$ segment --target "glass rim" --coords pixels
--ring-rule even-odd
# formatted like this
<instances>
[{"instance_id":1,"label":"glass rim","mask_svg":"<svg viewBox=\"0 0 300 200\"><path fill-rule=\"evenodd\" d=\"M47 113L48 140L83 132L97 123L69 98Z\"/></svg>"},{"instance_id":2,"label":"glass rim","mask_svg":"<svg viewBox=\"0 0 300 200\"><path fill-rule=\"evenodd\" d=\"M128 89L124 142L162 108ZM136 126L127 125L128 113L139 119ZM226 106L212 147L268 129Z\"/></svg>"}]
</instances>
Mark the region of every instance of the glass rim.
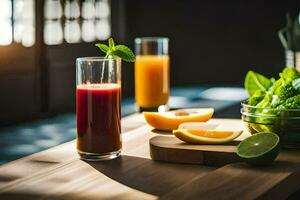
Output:
<instances>
[{"instance_id":1,"label":"glass rim","mask_svg":"<svg viewBox=\"0 0 300 200\"><path fill-rule=\"evenodd\" d=\"M169 41L169 38L167 37L136 37L134 40L135 43L139 43L143 41L148 42L163 41Z\"/></svg>"},{"instance_id":2,"label":"glass rim","mask_svg":"<svg viewBox=\"0 0 300 200\"><path fill-rule=\"evenodd\" d=\"M300 112L300 109L282 109L270 108L266 108L260 107L249 105L244 101L242 102L241 103L242 107L245 108L260 109L262 109L270 111L277 111L281 110L279 111L283 111L287 112L285 111L294 112Z\"/></svg>"},{"instance_id":3,"label":"glass rim","mask_svg":"<svg viewBox=\"0 0 300 200\"><path fill-rule=\"evenodd\" d=\"M76 61L82 62L85 61L85 62L90 61L95 61L93 62L98 61L103 61L116 60L120 60L122 59L118 57L114 57L106 58L103 56L96 56L94 57L82 57L76 58Z\"/></svg>"}]
</instances>

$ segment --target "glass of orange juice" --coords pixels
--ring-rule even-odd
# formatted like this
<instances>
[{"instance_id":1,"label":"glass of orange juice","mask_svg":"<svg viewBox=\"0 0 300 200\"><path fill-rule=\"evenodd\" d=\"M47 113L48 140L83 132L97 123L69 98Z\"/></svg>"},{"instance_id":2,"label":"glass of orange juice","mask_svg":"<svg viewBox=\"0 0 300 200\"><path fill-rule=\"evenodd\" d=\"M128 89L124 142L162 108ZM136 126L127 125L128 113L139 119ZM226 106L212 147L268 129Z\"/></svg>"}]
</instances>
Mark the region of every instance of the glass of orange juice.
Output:
<instances>
[{"instance_id":1,"label":"glass of orange juice","mask_svg":"<svg viewBox=\"0 0 300 200\"><path fill-rule=\"evenodd\" d=\"M136 55L135 68L135 97L137 105L140 111L156 111L160 108L166 109L169 97L170 91L170 59L168 54L169 48L169 39L164 37L144 37L140 38L135 38L135 51Z\"/></svg>"}]
</instances>

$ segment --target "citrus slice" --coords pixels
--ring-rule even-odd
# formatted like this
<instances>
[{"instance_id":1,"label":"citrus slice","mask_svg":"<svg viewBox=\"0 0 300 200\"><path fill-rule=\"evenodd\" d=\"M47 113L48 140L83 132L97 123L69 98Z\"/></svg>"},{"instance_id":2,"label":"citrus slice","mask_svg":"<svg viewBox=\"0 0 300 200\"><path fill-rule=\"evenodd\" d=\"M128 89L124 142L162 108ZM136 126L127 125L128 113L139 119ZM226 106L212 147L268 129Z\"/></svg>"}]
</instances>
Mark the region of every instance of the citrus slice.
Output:
<instances>
[{"instance_id":1,"label":"citrus slice","mask_svg":"<svg viewBox=\"0 0 300 200\"><path fill-rule=\"evenodd\" d=\"M215 129L221 124L216 123L206 122L187 122L180 124L178 127L178 129L182 129L195 130L210 130Z\"/></svg>"},{"instance_id":2,"label":"citrus slice","mask_svg":"<svg viewBox=\"0 0 300 200\"><path fill-rule=\"evenodd\" d=\"M218 129L212 130L194 130L182 129L178 129L173 131L173 133L176 137L185 142L199 144L220 144L229 142L241 135L242 131L240 130L216 130Z\"/></svg>"},{"instance_id":3,"label":"citrus slice","mask_svg":"<svg viewBox=\"0 0 300 200\"><path fill-rule=\"evenodd\" d=\"M198 109L185 109L160 113L158 112L144 112L145 121L146 120L148 124L157 129L161 130L170 131L178 128L178 127L181 123L188 122L204 122L208 120L212 117L214 110L213 108L202 108Z\"/></svg>"},{"instance_id":4,"label":"citrus slice","mask_svg":"<svg viewBox=\"0 0 300 200\"><path fill-rule=\"evenodd\" d=\"M278 136L274 133L265 132L261 132L253 135L245 139L241 142L240 143L237 148L237 155L244 159L248 164L261 166L259 165L266 165L271 164L274 159L276 158L279 153L279 142L280 140Z\"/></svg>"}]
</instances>

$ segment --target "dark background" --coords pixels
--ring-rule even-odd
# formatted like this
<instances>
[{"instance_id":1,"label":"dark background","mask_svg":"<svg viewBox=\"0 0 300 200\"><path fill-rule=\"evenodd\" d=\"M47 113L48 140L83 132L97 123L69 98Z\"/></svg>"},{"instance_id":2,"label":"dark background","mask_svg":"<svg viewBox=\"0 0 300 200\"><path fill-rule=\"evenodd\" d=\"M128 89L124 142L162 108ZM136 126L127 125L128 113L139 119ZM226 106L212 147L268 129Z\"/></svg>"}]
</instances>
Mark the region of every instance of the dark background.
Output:
<instances>
[{"instance_id":1,"label":"dark background","mask_svg":"<svg viewBox=\"0 0 300 200\"><path fill-rule=\"evenodd\" d=\"M112 30L113 36L117 42L126 44L133 48L133 39L138 36L165 36L170 38L171 72L171 86L187 86L195 84L242 84L246 72L250 69L258 71L268 76L275 76L284 66L284 52L277 35L277 31L285 25L285 16L288 11L294 16L299 12L300 1L294 0L283 1L265 0L246 1L230 0L226 1L216 0L151 0L146 1L138 0L112 0ZM33 47L26 48L14 43L9 46L0 46L0 122L1 126L21 121L45 117L58 113L74 111L75 107L75 61L76 57L100 55L92 43L68 44L49 46L43 45L43 1L36 1L37 23L37 41ZM123 98L133 96L133 64L123 63Z\"/></svg>"}]
</instances>

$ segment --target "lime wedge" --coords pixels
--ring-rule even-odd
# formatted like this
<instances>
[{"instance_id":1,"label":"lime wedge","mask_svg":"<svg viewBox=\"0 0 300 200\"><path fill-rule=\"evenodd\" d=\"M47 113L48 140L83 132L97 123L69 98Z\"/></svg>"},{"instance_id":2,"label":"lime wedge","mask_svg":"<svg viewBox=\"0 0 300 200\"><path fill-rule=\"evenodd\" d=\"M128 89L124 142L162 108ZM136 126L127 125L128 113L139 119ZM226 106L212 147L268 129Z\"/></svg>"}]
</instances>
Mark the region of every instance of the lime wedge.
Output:
<instances>
[{"instance_id":1,"label":"lime wedge","mask_svg":"<svg viewBox=\"0 0 300 200\"><path fill-rule=\"evenodd\" d=\"M275 133L267 132L262 132L253 135L245 139L241 142L239 144L237 148L237 155L244 159L248 164L260 166L267 165L271 164L274 159L276 158L279 153L279 143L280 139L279 138Z\"/></svg>"}]
</instances>

